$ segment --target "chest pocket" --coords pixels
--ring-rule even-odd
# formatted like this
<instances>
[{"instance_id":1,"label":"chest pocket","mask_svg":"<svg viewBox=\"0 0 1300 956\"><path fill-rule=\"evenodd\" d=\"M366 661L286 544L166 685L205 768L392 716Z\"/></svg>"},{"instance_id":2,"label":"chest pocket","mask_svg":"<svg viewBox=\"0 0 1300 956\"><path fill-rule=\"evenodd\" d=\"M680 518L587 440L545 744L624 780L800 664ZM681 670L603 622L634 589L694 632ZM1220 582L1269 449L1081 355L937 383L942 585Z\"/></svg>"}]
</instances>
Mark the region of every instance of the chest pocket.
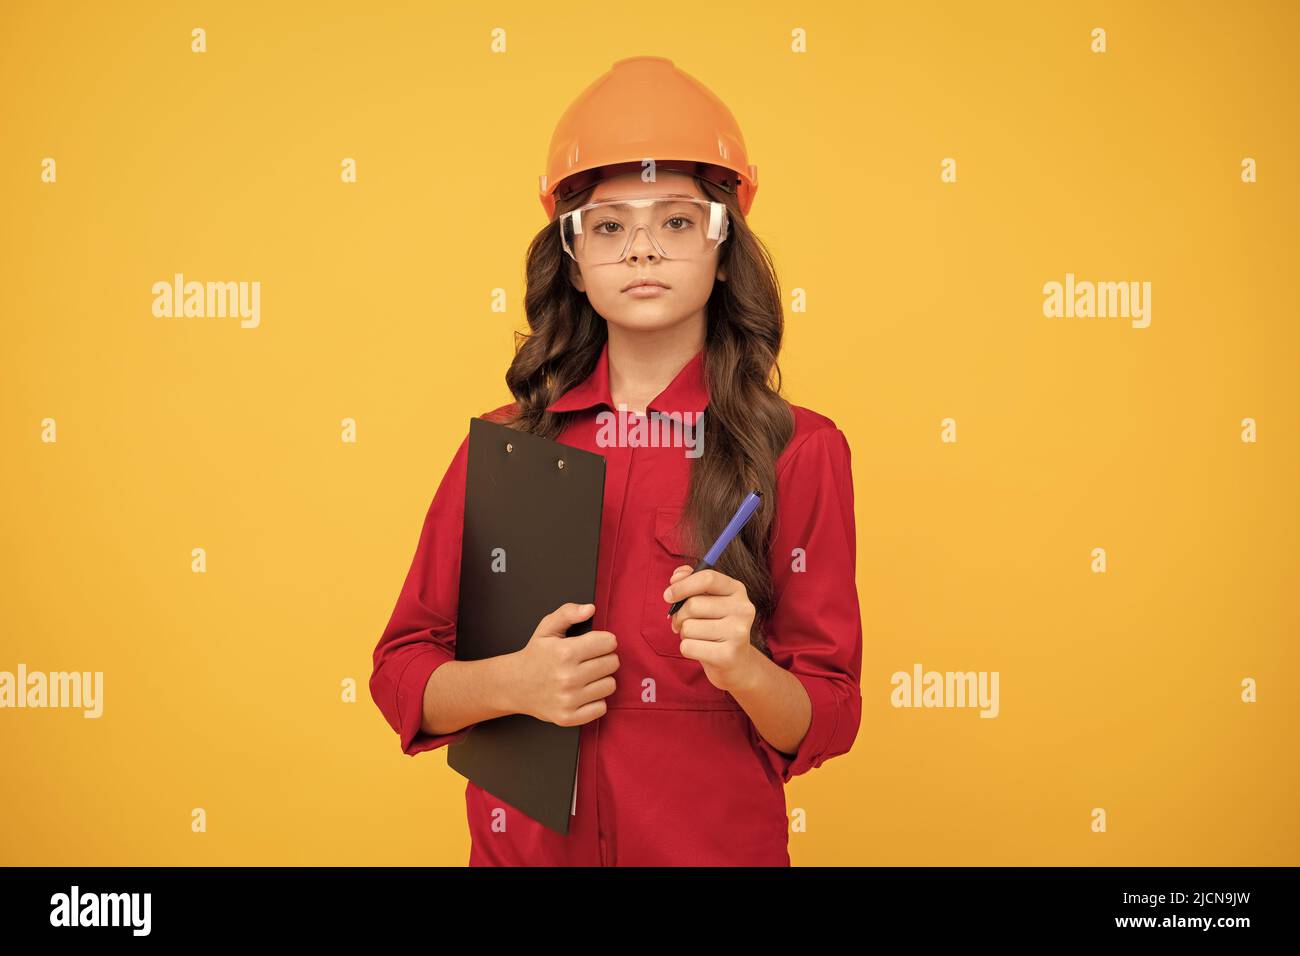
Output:
<instances>
[{"instance_id":1,"label":"chest pocket","mask_svg":"<svg viewBox=\"0 0 1300 956\"><path fill-rule=\"evenodd\" d=\"M680 636L672 631L667 613L670 604L664 601L663 594L674 569L680 565L695 565L700 557L689 553L685 535L678 525L683 515L682 508L658 508L655 515L654 538L644 590L644 600L641 631L644 639L659 655L680 658Z\"/></svg>"}]
</instances>

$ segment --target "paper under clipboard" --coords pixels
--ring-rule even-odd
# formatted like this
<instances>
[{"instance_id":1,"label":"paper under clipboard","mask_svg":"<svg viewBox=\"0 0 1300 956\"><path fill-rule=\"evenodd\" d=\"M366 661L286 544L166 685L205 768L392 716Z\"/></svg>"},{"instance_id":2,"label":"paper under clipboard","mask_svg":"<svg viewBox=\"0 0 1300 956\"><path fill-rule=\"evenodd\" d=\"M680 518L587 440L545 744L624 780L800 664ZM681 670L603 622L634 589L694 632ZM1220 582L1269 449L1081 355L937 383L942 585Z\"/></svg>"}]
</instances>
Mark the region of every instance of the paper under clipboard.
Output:
<instances>
[{"instance_id":1,"label":"paper under clipboard","mask_svg":"<svg viewBox=\"0 0 1300 956\"><path fill-rule=\"evenodd\" d=\"M605 473L605 457L475 417L470 422L456 645L456 660L477 660L517 651L527 644L539 620L565 602L594 603ZM571 817L576 814L579 726L563 727L519 713L477 723L463 739L448 746L448 765L487 791L559 833L567 835ZM590 618L570 628L569 637L591 631Z\"/></svg>"}]
</instances>

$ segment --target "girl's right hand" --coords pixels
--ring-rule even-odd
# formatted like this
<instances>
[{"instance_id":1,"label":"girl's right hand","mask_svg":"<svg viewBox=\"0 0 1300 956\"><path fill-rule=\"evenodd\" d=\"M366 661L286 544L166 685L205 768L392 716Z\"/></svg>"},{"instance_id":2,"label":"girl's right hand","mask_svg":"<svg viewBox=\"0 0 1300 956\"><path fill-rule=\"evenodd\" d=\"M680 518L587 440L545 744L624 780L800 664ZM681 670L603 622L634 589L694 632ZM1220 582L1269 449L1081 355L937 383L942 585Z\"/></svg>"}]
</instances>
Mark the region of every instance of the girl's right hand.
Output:
<instances>
[{"instance_id":1,"label":"girl's right hand","mask_svg":"<svg viewBox=\"0 0 1300 956\"><path fill-rule=\"evenodd\" d=\"M594 606L566 603L542 618L526 646L515 654L516 671L515 675L516 711L562 726L577 726L603 716L606 712L605 700L615 689L614 673L619 665L613 632L593 630L579 636L565 637L568 628L594 615Z\"/></svg>"}]
</instances>

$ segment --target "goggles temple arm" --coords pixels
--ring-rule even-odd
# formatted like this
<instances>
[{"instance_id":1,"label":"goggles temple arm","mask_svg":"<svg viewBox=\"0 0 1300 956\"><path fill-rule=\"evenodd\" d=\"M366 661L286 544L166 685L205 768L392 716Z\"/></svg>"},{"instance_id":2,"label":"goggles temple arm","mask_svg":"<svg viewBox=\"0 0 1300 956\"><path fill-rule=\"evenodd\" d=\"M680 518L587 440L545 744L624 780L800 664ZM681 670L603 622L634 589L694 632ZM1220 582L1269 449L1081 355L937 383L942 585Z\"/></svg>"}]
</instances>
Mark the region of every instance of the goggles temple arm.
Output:
<instances>
[{"instance_id":1,"label":"goggles temple arm","mask_svg":"<svg viewBox=\"0 0 1300 956\"><path fill-rule=\"evenodd\" d=\"M723 209L722 204L715 201L710 201L710 215L707 236L710 239L718 240L721 234L722 228L722 213Z\"/></svg>"}]
</instances>

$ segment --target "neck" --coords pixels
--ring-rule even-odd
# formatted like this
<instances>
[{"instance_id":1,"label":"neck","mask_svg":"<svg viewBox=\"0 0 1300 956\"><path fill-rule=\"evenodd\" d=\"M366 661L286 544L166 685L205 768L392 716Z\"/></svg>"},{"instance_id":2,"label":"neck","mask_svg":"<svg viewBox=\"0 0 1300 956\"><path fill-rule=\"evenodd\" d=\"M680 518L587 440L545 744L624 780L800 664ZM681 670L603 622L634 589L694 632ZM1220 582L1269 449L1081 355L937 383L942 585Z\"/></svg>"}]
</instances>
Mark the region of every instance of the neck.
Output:
<instances>
[{"instance_id":1,"label":"neck","mask_svg":"<svg viewBox=\"0 0 1300 956\"><path fill-rule=\"evenodd\" d=\"M611 324L608 328L608 365L611 397L614 403L642 415L646 414L646 405L666 388L681 370L704 346L704 316L702 312L695 318L666 329L645 332L620 328Z\"/></svg>"}]
</instances>

